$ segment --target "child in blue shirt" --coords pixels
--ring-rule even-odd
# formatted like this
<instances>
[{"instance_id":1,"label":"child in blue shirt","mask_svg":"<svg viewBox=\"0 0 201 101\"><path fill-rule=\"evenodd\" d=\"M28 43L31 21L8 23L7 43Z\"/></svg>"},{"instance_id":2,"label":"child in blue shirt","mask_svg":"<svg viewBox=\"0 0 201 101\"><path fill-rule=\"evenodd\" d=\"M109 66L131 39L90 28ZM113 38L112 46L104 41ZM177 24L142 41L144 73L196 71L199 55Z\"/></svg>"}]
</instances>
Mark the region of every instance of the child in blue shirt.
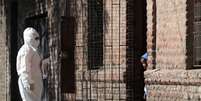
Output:
<instances>
[{"instance_id":1,"label":"child in blue shirt","mask_svg":"<svg viewBox=\"0 0 201 101\"><path fill-rule=\"evenodd\" d=\"M148 64L147 63L148 57L148 53L147 52L141 56L141 62L144 69L145 71L147 68ZM146 100L147 93L147 89L145 85L144 87L144 99Z\"/></svg>"}]
</instances>

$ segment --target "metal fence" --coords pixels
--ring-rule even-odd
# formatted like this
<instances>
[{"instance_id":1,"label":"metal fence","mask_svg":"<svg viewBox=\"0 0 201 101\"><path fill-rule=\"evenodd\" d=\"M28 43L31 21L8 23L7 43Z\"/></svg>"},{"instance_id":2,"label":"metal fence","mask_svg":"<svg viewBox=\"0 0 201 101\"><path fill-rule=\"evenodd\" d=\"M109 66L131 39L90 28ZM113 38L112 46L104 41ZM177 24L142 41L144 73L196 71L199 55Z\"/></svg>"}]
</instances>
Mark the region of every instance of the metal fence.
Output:
<instances>
[{"instance_id":1,"label":"metal fence","mask_svg":"<svg viewBox=\"0 0 201 101\"><path fill-rule=\"evenodd\" d=\"M62 101L141 101L143 97L143 90L144 84L143 69L140 62L140 58L143 53L146 52L146 0L62 0L65 1L65 10L64 17L61 17L61 48L62 54L59 54L61 58L61 70L60 74L61 78L61 85ZM55 96L53 94L49 96Z\"/></svg>"},{"instance_id":2,"label":"metal fence","mask_svg":"<svg viewBox=\"0 0 201 101\"><path fill-rule=\"evenodd\" d=\"M76 91L76 100L86 101L115 101L126 100L126 85L123 81L123 74L126 70L126 11L126 0L82 0L82 2L77 1L77 7L79 7L79 2L82 9L81 10L80 15L78 14L78 29L76 43L76 69L77 67L76 74L76 83L77 87Z\"/></svg>"},{"instance_id":3,"label":"metal fence","mask_svg":"<svg viewBox=\"0 0 201 101\"><path fill-rule=\"evenodd\" d=\"M144 83L143 70L140 61L140 57L146 50L146 10L145 12L146 5L146 1L120 0L85 0L79 1L75 1L76 11L79 13L75 16L77 19L77 26L75 51L76 75L76 100L81 101L126 101L142 100ZM140 27L139 27L135 24L140 24ZM141 6L134 7L139 4ZM138 15L135 17L134 15ZM136 10L141 9L138 11Z\"/></svg>"}]
</instances>

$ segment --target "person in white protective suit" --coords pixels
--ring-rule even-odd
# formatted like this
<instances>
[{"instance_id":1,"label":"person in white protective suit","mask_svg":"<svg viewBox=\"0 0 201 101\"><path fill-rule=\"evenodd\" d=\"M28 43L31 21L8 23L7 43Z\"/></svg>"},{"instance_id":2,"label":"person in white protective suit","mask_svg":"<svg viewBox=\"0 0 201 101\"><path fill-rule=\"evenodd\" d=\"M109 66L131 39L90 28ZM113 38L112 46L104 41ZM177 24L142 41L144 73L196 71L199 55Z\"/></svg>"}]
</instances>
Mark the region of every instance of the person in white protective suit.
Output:
<instances>
[{"instance_id":1,"label":"person in white protective suit","mask_svg":"<svg viewBox=\"0 0 201 101\"><path fill-rule=\"evenodd\" d=\"M29 27L24 30L23 35L24 40L24 44L20 49L17 56L17 72L19 76L18 83L21 96L23 101L41 101L42 92L43 88L42 76L41 67L41 60L40 56L37 51L40 41L39 40L39 36L38 32L34 29L30 27Z\"/></svg>"}]
</instances>

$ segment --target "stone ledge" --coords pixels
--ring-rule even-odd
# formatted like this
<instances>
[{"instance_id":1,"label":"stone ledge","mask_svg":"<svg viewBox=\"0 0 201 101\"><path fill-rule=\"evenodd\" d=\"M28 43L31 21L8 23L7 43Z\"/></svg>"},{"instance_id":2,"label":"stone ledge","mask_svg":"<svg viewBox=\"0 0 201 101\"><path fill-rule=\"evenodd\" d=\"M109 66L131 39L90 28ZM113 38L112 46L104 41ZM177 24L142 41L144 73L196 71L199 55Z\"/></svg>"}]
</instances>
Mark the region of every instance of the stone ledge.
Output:
<instances>
[{"instance_id":1,"label":"stone ledge","mask_svg":"<svg viewBox=\"0 0 201 101\"><path fill-rule=\"evenodd\" d=\"M153 70L149 70L145 71L145 83L149 85L155 84L162 85L186 85L201 86L201 71L200 69L190 70L181 70L177 69L171 70L166 70L157 69Z\"/></svg>"}]
</instances>

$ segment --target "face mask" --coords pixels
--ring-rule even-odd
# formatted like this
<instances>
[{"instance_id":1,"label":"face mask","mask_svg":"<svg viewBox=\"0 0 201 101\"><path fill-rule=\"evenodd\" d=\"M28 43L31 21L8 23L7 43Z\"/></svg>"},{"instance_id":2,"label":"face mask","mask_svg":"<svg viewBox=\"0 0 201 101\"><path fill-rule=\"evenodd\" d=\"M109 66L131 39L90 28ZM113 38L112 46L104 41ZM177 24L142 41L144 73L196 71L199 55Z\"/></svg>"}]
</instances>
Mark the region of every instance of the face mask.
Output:
<instances>
[{"instance_id":1,"label":"face mask","mask_svg":"<svg viewBox=\"0 0 201 101\"><path fill-rule=\"evenodd\" d=\"M31 47L35 50L37 50L40 42L39 40L39 36L38 32L34 29L30 27L26 28L23 34L24 34L24 40L25 44L26 44Z\"/></svg>"},{"instance_id":2,"label":"face mask","mask_svg":"<svg viewBox=\"0 0 201 101\"><path fill-rule=\"evenodd\" d=\"M33 48L37 50L39 45L39 37L37 36L31 40L30 44Z\"/></svg>"}]
</instances>

